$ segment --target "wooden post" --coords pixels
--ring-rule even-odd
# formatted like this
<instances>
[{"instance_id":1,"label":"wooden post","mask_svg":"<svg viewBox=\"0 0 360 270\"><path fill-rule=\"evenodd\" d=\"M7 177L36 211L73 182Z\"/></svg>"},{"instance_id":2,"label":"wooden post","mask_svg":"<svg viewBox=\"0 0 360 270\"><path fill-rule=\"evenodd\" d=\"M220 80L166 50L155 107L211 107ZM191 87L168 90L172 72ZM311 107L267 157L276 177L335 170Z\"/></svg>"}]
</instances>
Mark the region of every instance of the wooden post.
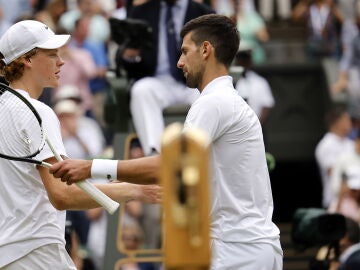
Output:
<instances>
[{"instance_id":1,"label":"wooden post","mask_svg":"<svg viewBox=\"0 0 360 270\"><path fill-rule=\"evenodd\" d=\"M161 155L161 169L160 176L161 184L164 189L163 206L164 210L163 227L163 245L165 269L170 270L205 270L209 269L211 256L209 238L209 185L208 181L209 175L209 140L206 134L199 130L195 129L188 129L184 132L181 124L176 123L168 126L163 135Z\"/></svg>"}]
</instances>

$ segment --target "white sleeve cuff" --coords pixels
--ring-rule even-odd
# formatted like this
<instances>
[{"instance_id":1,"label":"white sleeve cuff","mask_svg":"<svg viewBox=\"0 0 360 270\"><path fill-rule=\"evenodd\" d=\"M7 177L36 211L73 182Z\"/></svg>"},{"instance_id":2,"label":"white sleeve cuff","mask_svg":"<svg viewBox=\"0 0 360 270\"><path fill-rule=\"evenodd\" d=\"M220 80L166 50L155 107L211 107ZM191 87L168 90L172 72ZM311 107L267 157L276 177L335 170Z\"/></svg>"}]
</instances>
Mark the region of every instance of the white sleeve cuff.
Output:
<instances>
[{"instance_id":1,"label":"white sleeve cuff","mask_svg":"<svg viewBox=\"0 0 360 270\"><path fill-rule=\"evenodd\" d=\"M94 159L92 163L91 170L91 178L105 179L112 180L116 180L117 178L117 167L118 161L116 160L96 159Z\"/></svg>"}]
</instances>

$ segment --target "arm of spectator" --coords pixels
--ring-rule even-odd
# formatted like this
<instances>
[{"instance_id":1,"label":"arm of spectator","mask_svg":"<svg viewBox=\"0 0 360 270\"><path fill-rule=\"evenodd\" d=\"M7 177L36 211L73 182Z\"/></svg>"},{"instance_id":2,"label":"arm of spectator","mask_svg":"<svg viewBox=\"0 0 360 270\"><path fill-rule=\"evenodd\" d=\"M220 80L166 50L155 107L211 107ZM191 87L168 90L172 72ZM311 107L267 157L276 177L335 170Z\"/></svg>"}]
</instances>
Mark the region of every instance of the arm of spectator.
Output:
<instances>
[{"instance_id":1,"label":"arm of spectator","mask_svg":"<svg viewBox=\"0 0 360 270\"><path fill-rule=\"evenodd\" d=\"M338 7L334 7L333 9L333 13L337 21L341 23L341 24L344 23L345 19L341 11Z\"/></svg>"},{"instance_id":2,"label":"arm of spectator","mask_svg":"<svg viewBox=\"0 0 360 270\"><path fill-rule=\"evenodd\" d=\"M267 42L269 39L269 34L267 30L266 26L265 26L261 28L256 32L256 35L257 39L261 42Z\"/></svg>"},{"instance_id":3,"label":"arm of spectator","mask_svg":"<svg viewBox=\"0 0 360 270\"><path fill-rule=\"evenodd\" d=\"M299 1L297 5L294 8L292 12L292 19L295 21L299 21L304 18L305 13L306 13L309 8L310 4L310 1L308 0L301 0L303 1Z\"/></svg>"},{"instance_id":4,"label":"arm of spectator","mask_svg":"<svg viewBox=\"0 0 360 270\"><path fill-rule=\"evenodd\" d=\"M344 21L344 17L342 12L335 2L332 0L328 0L329 2L329 4L331 8L332 12L334 15L337 21L339 21L341 23L345 22Z\"/></svg>"},{"instance_id":5,"label":"arm of spectator","mask_svg":"<svg viewBox=\"0 0 360 270\"><path fill-rule=\"evenodd\" d=\"M340 158L339 162L336 163L333 168L333 171L330 178L330 182L332 191L335 196L338 197L343 193L342 182L343 184L343 176L342 174L343 170L342 161Z\"/></svg>"},{"instance_id":6,"label":"arm of spectator","mask_svg":"<svg viewBox=\"0 0 360 270\"><path fill-rule=\"evenodd\" d=\"M344 70L345 71L340 71L338 79L333 85L331 88L331 92L335 94L340 92L345 91L348 84L348 72Z\"/></svg>"}]
</instances>

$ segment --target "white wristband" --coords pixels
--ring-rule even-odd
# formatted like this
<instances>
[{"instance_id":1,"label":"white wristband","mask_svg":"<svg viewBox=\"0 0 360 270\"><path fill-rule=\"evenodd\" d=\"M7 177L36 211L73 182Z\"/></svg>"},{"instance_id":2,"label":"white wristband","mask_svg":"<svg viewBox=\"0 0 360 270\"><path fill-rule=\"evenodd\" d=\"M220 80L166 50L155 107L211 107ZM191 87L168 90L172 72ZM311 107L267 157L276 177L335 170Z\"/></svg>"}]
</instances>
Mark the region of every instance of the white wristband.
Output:
<instances>
[{"instance_id":1,"label":"white wristband","mask_svg":"<svg viewBox=\"0 0 360 270\"><path fill-rule=\"evenodd\" d=\"M96 178L112 180L116 180L117 178L117 167L118 161L116 160L96 159L94 159L92 163L91 170L91 176L92 178Z\"/></svg>"}]
</instances>

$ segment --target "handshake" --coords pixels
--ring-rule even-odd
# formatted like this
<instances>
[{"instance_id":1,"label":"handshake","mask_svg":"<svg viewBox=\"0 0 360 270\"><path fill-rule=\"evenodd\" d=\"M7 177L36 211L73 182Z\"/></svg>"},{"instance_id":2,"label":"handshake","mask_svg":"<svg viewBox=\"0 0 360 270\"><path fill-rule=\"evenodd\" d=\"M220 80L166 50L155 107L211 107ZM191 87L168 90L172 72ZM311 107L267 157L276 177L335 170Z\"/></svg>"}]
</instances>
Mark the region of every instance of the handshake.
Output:
<instances>
[{"instance_id":1,"label":"handshake","mask_svg":"<svg viewBox=\"0 0 360 270\"><path fill-rule=\"evenodd\" d=\"M110 184L100 185L96 185L100 192L105 198L97 200L97 195L93 196L93 199L106 208L110 213L115 211L118 207L118 203L125 202L132 200L138 200L145 203L161 203L162 193L162 188L156 184L158 171L160 162L159 157L153 156L131 160L123 160L119 161L111 160L79 160L67 159L53 164L49 170L51 174L70 185L74 183L80 183L86 179L95 178L106 178L110 180L115 180ZM117 205L114 205L114 200Z\"/></svg>"}]
</instances>

